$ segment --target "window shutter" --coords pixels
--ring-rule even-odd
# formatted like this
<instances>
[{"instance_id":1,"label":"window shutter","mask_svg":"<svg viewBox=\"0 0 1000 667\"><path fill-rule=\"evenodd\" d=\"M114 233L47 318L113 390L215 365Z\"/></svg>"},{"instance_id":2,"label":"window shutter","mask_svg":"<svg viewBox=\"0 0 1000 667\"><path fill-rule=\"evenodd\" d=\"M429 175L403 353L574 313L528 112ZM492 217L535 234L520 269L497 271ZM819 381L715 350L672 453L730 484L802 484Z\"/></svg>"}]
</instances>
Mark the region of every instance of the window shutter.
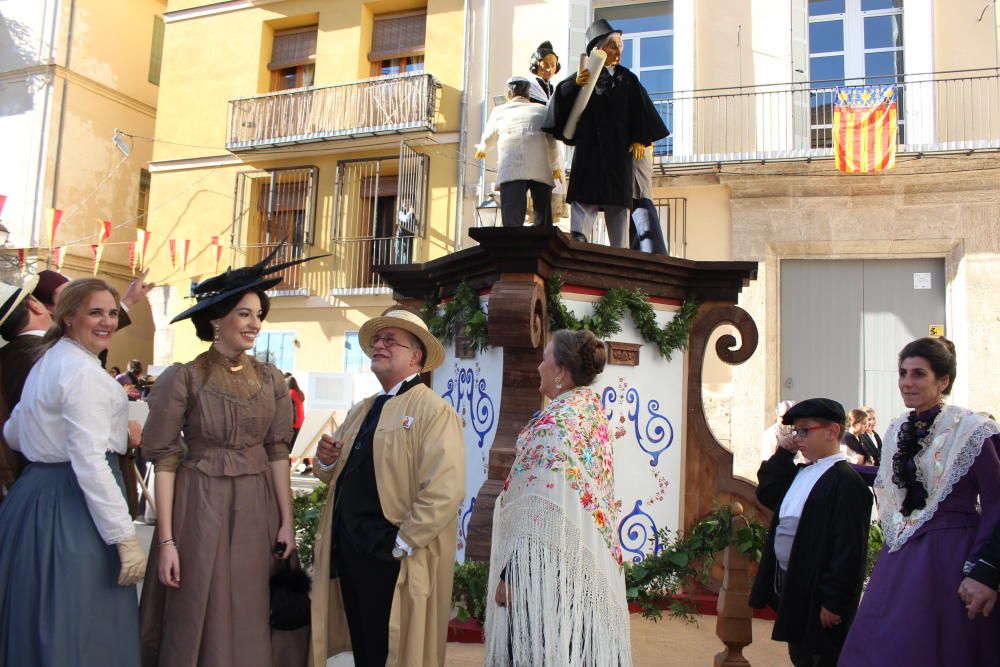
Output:
<instances>
[{"instance_id":1,"label":"window shutter","mask_svg":"<svg viewBox=\"0 0 1000 667\"><path fill-rule=\"evenodd\" d=\"M369 60L373 62L406 56L423 55L425 46L426 22L426 11L421 11L417 13L398 14L375 18L373 28L372 49L368 56Z\"/></svg>"},{"instance_id":2,"label":"window shutter","mask_svg":"<svg viewBox=\"0 0 1000 667\"><path fill-rule=\"evenodd\" d=\"M317 26L275 32L273 43L271 60L267 66L272 70L278 70L296 66L314 63L316 58Z\"/></svg>"},{"instance_id":3,"label":"window shutter","mask_svg":"<svg viewBox=\"0 0 1000 667\"><path fill-rule=\"evenodd\" d=\"M148 76L148 81L159 86L161 68L165 26L163 18L155 15L152 35Z\"/></svg>"}]
</instances>

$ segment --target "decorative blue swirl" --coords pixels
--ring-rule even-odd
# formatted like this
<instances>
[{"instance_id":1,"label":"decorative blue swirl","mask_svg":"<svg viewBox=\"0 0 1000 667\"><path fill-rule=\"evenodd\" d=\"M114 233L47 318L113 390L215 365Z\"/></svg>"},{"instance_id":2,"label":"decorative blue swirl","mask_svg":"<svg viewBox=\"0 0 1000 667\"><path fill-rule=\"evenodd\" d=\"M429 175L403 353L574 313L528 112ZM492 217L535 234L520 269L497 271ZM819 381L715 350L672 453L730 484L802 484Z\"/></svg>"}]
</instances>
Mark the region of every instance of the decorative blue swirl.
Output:
<instances>
[{"instance_id":1,"label":"decorative blue swirl","mask_svg":"<svg viewBox=\"0 0 1000 667\"><path fill-rule=\"evenodd\" d=\"M468 509L462 514L460 521L460 531L463 541L468 542L468 536L469 524L473 510L476 504L476 499L474 496L470 501Z\"/></svg>"},{"instance_id":2,"label":"decorative blue swirl","mask_svg":"<svg viewBox=\"0 0 1000 667\"><path fill-rule=\"evenodd\" d=\"M447 390L440 396L450 402L455 410L469 415L471 424L478 438L477 445L481 450L484 446L486 437L495 427L496 410L493 400L489 394L486 381L483 377L476 381L476 371L471 368L459 368L457 378L452 378L447 381ZM463 405L467 405L467 412L463 409Z\"/></svg>"},{"instance_id":3,"label":"decorative blue swirl","mask_svg":"<svg viewBox=\"0 0 1000 667\"><path fill-rule=\"evenodd\" d=\"M618 528L619 541L623 550L636 555L632 559L633 563L638 564L646 558L646 547L652 541L654 554L661 550L656 524L650 515L641 510L642 500L637 498L632 511L620 521Z\"/></svg>"},{"instance_id":4,"label":"decorative blue swirl","mask_svg":"<svg viewBox=\"0 0 1000 667\"><path fill-rule=\"evenodd\" d=\"M607 407L610 405L614 405L617 401L617 391L611 386L606 386L602 392L601 401L602 406L606 411L606 418L610 420L613 413L613 408Z\"/></svg>"},{"instance_id":5,"label":"decorative blue swirl","mask_svg":"<svg viewBox=\"0 0 1000 667\"><path fill-rule=\"evenodd\" d=\"M455 390L456 386L455 380L452 378L447 381L447 391L442 394L442 398L448 400L454 410L457 407L455 397L452 396L452 392Z\"/></svg>"},{"instance_id":6,"label":"decorative blue swirl","mask_svg":"<svg viewBox=\"0 0 1000 667\"><path fill-rule=\"evenodd\" d=\"M640 448L650 456L650 466L654 467L658 464L659 456L671 446L674 438L674 429L669 419L658 412L660 405L659 400L651 399L646 406L649 417L643 426L640 414L642 403L641 397L637 389L631 387L626 393L626 404L630 407L627 412L627 417L632 424L636 441Z\"/></svg>"},{"instance_id":7,"label":"decorative blue swirl","mask_svg":"<svg viewBox=\"0 0 1000 667\"><path fill-rule=\"evenodd\" d=\"M495 421L495 410L492 399L487 392L487 384L485 379L480 378L476 386L478 391L478 395L475 399L472 414L473 427L479 436L478 446L481 450L483 448L485 436L493 429ZM470 401L473 399L470 395Z\"/></svg>"}]
</instances>

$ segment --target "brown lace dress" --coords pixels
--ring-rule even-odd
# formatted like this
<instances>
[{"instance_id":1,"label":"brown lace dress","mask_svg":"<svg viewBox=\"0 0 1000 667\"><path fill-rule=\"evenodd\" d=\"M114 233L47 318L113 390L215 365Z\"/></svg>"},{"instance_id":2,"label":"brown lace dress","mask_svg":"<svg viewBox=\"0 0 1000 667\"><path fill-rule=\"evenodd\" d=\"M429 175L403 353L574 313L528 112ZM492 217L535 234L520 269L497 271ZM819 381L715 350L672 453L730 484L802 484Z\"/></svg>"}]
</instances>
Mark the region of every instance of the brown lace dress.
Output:
<instances>
[{"instance_id":1,"label":"brown lace dress","mask_svg":"<svg viewBox=\"0 0 1000 667\"><path fill-rule=\"evenodd\" d=\"M291 431L292 405L280 370L246 355L232 361L212 349L186 364L174 364L159 377L149 398L150 411L143 433L142 450L159 472L176 472L172 522L179 555L181 588L163 587L157 576L158 546L152 546L140 603L143 667L219 667L223 666L272 667L269 619L269 577L277 562L272 553L280 521L269 462L288 458Z\"/></svg>"}]
</instances>

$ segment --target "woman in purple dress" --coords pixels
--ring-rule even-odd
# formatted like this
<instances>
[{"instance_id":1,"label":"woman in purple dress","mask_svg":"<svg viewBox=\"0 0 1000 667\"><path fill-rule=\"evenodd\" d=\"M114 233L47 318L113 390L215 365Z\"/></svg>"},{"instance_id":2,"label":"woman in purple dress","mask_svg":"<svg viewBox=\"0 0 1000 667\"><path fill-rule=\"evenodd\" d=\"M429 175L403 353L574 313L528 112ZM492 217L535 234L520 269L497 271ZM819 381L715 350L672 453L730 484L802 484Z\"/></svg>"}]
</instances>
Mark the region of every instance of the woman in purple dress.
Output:
<instances>
[{"instance_id":1,"label":"woman in purple dress","mask_svg":"<svg viewBox=\"0 0 1000 667\"><path fill-rule=\"evenodd\" d=\"M845 667L881 667L885 665L979 667L1000 667L1000 613L988 617L973 614L959 591L966 562L972 559L1000 521L1000 429L994 421L957 406L943 405L956 377L954 344L942 338L922 338L907 344L899 354L899 388L908 413L894 420L885 436L882 464L875 483L885 543L838 663Z\"/></svg>"}]
</instances>

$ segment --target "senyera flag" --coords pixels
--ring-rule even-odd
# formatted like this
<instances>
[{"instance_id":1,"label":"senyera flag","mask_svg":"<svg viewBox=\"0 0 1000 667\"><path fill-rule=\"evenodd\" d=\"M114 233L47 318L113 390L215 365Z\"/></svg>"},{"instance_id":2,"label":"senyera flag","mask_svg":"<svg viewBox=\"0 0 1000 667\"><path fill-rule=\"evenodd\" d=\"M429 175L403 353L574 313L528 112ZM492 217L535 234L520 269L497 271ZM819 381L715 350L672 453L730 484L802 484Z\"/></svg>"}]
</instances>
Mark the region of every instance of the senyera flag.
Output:
<instances>
[{"instance_id":1,"label":"senyera flag","mask_svg":"<svg viewBox=\"0 0 1000 667\"><path fill-rule=\"evenodd\" d=\"M836 166L839 171L847 173L863 173L887 170L894 167L898 132L897 93L895 85L837 88L835 92L833 123L833 141Z\"/></svg>"}]
</instances>

